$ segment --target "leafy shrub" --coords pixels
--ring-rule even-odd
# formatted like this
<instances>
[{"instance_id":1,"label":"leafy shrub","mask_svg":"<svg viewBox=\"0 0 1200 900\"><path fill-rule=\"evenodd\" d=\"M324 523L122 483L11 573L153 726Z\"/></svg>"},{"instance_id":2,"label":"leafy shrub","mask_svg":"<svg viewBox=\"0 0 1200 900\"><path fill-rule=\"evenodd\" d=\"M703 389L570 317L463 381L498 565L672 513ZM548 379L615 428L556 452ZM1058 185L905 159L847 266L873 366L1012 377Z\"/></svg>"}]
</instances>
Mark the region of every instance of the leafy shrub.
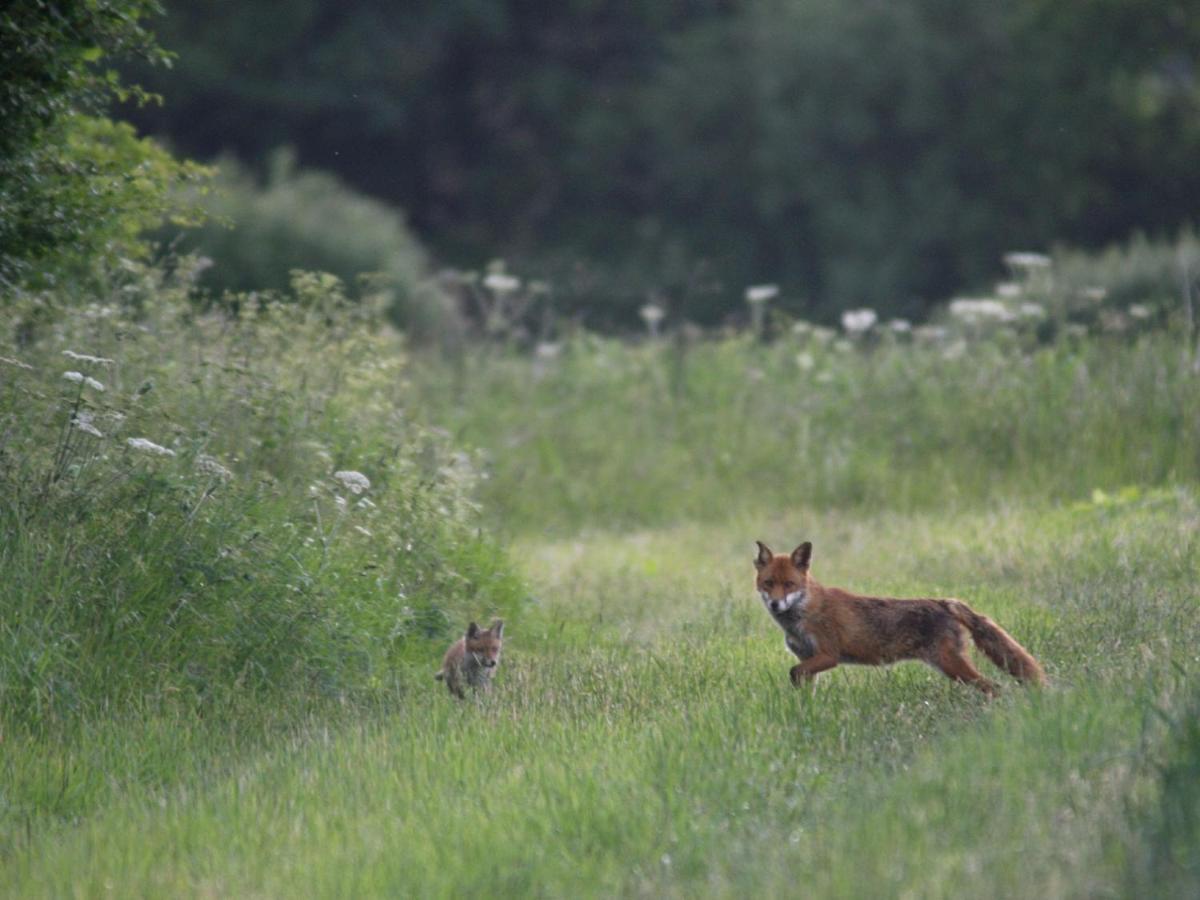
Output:
<instances>
[{"instance_id":1,"label":"leafy shrub","mask_svg":"<svg viewBox=\"0 0 1200 900\"><path fill-rule=\"evenodd\" d=\"M208 173L201 167L177 160L151 141L137 138L131 127L95 114L111 99L147 98L143 91L123 86L112 69L99 70L99 63L136 55L159 63L167 58L141 20L161 10L156 0L110 0L52 5L34 0L19 0L0 13L0 57L4 62L0 93L0 285L43 284L86 275L147 251L141 233L171 217L193 222L197 213L177 187L200 182Z\"/></svg>"},{"instance_id":2,"label":"leafy shrub","mask_svg":"<svg viewBox=\"0 0 1200 900\"><path fill-rule=\"evenodd\" d=\"M419 337L444 336L457 329L457 316L449 300L431 282L425 254L398 211L352 190L329 173L297 169L290 154L281 150L273 156L266 181L261 183L251 172L232 159L221 160L216 189L202 200L211 217L205 227L184 236L182 245L210 257L214 264L204 277L205 284L225 291L286 290L294 269L327 270L348 284L359 284L360 292L384 295L394 321Z\"/></svg>"},{"instance_id":3,"label":"leafy shrub","mask_svg":"<svg viewBox=\"0 0 1200 900\"><path fill-rule=\"evenodd\" d=\"M370 308L348 302L331 276L297 276L292 300L266 300L237 319L215 313L197 316L187 299L190 283L136 266L128 282L106 301L69 315L17 358L0 358L0 594L0 706L9 720L38 723L129 701L207 703L244 691L358 697L388 686L395 666L425 637L447 638L470 617L512 610L521 590L500 553L475 531L474 458L455 450L444 434L417 426L407 415L406 358L399 338ZM125 299L149 292L141 316Z\"/></svg>"}]
</instances>

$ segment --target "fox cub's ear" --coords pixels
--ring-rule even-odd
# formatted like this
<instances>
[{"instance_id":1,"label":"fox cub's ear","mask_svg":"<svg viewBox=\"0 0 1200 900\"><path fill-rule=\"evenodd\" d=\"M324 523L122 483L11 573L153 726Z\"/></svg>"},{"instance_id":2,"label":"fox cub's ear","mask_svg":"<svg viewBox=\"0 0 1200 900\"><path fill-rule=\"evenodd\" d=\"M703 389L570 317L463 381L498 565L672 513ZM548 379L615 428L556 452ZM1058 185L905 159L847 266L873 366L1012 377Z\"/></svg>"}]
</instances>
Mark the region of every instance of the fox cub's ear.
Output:
<instances>
[{"instance_id":1,"label":"fox cub's ear","mask_svg":"<svg viewBox=\"0 0 1200 900\"><path fill-rule=\"evenodd\" d=\"M479 626L473 621L471 621L468 626L466 633L466 638L473 639L479 634Z\"/></svg>"},{"instance_id":2,"label":"fox cub's ear","mask_svg":"<svg viewBox=\"0 0 1200 900\"><path fill-rule=\"evenodd\" d=\"M812 543L806 541L799 545L791 554L791 559L796 568L803 570L808 570L812 551Z\"/></svg>"},{"instance_id":3,"label":"fox cub's ear","mask_svg":"<svg viewBox=\"0 0 1200 900\"><path fill-rule=\"evenodd\" d=\"M497 638L502 637L504 622L502 619L494 618L491 623L490 631Z\"/></svg>"},{"instance_id":4,"label":"fox cub's ear","mask_svg":"<svg viewBox=\"0 0 1200 900\"><path fill-rule=\"evenodd\" d=\"M756 541L759 551L755 561L756 568L761 569L767 565L773 560L774 554L766 545L759 541Z\"/></svg>"}]
</instances>

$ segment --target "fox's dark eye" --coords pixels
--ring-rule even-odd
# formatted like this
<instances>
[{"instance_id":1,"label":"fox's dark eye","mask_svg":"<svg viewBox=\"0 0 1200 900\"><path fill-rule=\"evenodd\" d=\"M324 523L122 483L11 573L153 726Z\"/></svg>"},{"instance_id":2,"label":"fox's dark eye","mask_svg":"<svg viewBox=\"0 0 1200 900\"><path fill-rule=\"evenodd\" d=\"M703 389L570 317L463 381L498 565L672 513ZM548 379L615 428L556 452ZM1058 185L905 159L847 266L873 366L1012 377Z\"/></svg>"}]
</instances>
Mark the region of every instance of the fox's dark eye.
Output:
<instances>
[{"instance_id":1,"label":"fox's dark eye","mask_svg":"<svg viewBox=\"0 0 1200 900\"><path fill-rule=\"evenodd\" d=\"M793 581L787 581L784 586L786 590L790 591L797 586Z\"/></svg>"},{"instance_id":2,"label":"fox's dark eye","mask_svg":"<svg viewBox=\"0 0 1200 900\"><path fill-rule=\"evenodd\" d=\"M764 587L770 589L774 587L775 583L773 580L768 580L764 581Z\"/></svg>"}]
</instances>

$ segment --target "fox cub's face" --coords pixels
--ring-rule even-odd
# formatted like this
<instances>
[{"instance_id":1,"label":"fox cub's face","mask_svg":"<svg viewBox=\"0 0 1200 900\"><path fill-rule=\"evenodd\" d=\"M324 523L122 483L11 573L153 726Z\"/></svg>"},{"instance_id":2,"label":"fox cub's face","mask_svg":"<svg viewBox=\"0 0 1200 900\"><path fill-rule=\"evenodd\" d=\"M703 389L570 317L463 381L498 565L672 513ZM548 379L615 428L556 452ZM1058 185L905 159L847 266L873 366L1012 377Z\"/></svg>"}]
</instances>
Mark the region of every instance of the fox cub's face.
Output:
<instances>
[{"instance_id":1,"label":"fox cub's face","mask_svg":"<svg viewBox=\"0 0 1200 900\"><path fill-rule=\"evenodd\" d=\"M756 585L765 606L772 615L781 615L804 603L807 598L808 575L812 546L810 542L801 543L790 555L776 555L764 544L756 542L760 550L754 562L757 570Z\"/></svg>"},{"instance_id":2,"label":"fox cub's face","mask_svg":"<svg viewBox=\"0 0 1200 900\"><path fill-rule=\"evenodd\" d=\"M494 619L489 629L482 631L474 621L469 624L465 637L465 650L468 657L473 659L479 665L486 669L494 669L497 665L501 655L504 622L499 619Z\"/></svg>"}]
</instances>

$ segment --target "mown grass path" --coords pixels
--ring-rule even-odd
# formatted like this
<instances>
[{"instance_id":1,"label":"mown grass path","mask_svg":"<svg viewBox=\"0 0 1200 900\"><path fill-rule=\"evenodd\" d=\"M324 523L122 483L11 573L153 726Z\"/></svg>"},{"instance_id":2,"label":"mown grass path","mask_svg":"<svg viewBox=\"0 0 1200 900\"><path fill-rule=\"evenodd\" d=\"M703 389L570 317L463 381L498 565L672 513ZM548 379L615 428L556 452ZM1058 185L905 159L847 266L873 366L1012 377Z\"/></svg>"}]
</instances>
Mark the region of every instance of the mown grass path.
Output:
<instances>
[{"instance_id":1,"label":"mown grass path","mask_svg":"<svg viewBox=\"0 0 1200 900\"><path fill-rule=\"evenodd\" d=\"M389 712L301 728L245 749L232 765L183 767L170 778L145 777L137 728L107 737L109 752L81 746L63 752L73 766L104 765L108 798L66 822L38 820L4 862L3 892L16 896L460 896L479 893L526 896L799 896L1120 896L1134 893L1161 860L1160 769L1198 670L1200 509L1187 492L1163 492L1069 509L1002 508L956 517L805 515L550 542L523 538L515 547L537 591L531 610L512 622L496 691L478 702L456 703L430 678L437 661L405 675L404 695ZM812 539L815 573L825 583L889 595L958 595L1005 626L1044 663L1052 683L1046 691L1027 691L1004 678L1004 696L992 702L914 663L884 669L838 668L809 693L790 688L783 640L752 595L753 539L776 544ZM6 764L16 784L45 762L17 748ZM212 740L197 752L183 736L176 753L220 754Z\"/></svg>"}]
</instances>

